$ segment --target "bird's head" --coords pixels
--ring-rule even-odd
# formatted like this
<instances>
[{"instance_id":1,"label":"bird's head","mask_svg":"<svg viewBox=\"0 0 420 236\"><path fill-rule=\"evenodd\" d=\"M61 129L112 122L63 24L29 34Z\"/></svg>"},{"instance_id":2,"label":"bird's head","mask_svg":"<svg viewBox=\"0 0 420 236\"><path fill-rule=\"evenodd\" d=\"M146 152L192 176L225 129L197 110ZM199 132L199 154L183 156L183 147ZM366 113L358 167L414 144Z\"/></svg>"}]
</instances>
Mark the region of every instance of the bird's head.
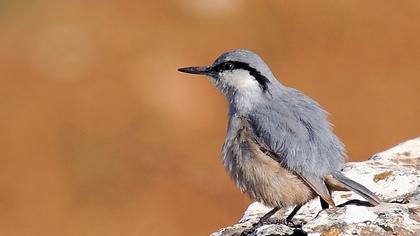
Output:
<instances>
[{"instance_id":1,"label":"bird's head","mask_svg":"<svg viewBox=\"0 0 420 236\"><path fill-rule=\"evenodd\" d=\"M180 71L186 73L207 75L216 86L227 98L230 102L236 97L240 96L240 99L251 100L264 95L268 96L271 95L271 89L274 84L279 84L265 62L255 53L251 51L243 49L234 50L226 52L219 56L211 66L199 67L189 67L177 69Z\"/></svg>"}]
</instances>

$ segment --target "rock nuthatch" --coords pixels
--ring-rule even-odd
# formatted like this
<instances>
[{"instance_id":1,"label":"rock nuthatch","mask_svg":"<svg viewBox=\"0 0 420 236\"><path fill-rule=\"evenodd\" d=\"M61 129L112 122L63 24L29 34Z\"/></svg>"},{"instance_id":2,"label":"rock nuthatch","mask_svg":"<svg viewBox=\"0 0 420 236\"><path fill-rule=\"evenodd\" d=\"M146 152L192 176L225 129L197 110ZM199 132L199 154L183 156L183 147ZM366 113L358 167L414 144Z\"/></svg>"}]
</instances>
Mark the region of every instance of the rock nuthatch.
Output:
<instances>
[{"instance_id":1,"label":"rock nuthatch","mask_svg":"<svg viewBox=\"0 0 420 236\"><path fill-rule=\"evenodd\" d=\"M344 176L340 171L343 167L346 155L344 146L339 139L333 132L325 111L321 108L319 104L295 89L287 87L280 83L263 60L256 54L248 50L241 49L223 53L211 66L179 68L180 72L207 75L214 84L226 97L229 105L227 134L222 150L223 163L236 185L252 199L274 208L262 217L259 223L263 224L269 222L269 218L282 207L295 206L292 212L284 221L290 223L293 217L303 204L318 196L324 209L335 205L331 195L332 191L344 191L351 190L365 198L372 205L378 205L381 201L376 195L360 184Z\"/></svg>"}]
</instances>

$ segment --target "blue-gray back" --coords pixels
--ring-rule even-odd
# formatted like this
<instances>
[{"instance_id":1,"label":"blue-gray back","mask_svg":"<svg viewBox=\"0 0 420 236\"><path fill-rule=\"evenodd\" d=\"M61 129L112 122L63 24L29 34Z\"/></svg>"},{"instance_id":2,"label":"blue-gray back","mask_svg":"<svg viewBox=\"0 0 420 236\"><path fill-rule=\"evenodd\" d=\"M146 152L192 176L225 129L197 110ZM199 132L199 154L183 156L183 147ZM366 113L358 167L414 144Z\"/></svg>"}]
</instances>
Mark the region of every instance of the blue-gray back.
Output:
<instances>
[{"instance_id":1,"label":"blue-gray back","mask_svg":"<svg viewBox=\"0 0 420 236\"><path fill-rule=\"evenodd\" d=\"M323 176L342 168L345 160L344 146L332 131L331 126L328 121L326 114L315 101L294 89L283 86L275 82L270 85L271 92L265 95L266 102L261 102L256 106L247 114L240 114L248 117L258 139L270 148L278 156L277 160L284 166L309 178L312 176ZM230 111L234 113L236 112L234 107L230 107Z\"/></svg>"}]
</instances>

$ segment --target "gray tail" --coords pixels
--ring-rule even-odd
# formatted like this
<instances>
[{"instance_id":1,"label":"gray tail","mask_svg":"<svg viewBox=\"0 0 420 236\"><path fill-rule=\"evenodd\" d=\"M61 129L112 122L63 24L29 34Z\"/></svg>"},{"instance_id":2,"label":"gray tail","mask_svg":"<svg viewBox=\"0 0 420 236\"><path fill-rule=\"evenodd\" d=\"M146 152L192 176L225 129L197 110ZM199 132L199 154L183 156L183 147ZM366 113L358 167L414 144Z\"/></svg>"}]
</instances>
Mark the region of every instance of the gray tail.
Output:
<instances>
[{"instance_id":1,"label":"gray tail","mask_svg":"<svg viewBox=\"0 0 420 236\"><path fill-rule=\"evenodd\" d=\"M332 174L334 178L335 179L342 184L347 188L352 191L353 191L358 194L364 198L371 204L374 206L378 205L382 202L381 201L375 194L362 185L348 178L341 173L339 172L335 172Z\"/></svg>"}]
</instances>

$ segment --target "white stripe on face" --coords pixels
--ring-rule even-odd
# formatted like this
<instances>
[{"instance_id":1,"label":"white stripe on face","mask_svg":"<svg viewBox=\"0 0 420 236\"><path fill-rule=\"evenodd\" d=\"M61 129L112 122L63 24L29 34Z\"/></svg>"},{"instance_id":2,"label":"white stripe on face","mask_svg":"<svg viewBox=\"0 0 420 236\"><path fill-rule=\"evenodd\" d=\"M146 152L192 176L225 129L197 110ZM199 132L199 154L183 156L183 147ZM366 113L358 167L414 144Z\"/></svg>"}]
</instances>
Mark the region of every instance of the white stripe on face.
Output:
<instances>
[{"instance_id":1,"label":"white stripe on face","mask_svg":"<svg viewBox=\"0 0 420 236\"><path fill-rule=\"evenodd\" d=\"M260 88L259 84L256 79L252 76L250 74L247 70L239 69L234 70L232 71L225 71L220 73L220 79L229 86L230 86L236 89L240 92L242 90L255 90L255 92L259 92Z\"/></svg>"}]
</instances>

